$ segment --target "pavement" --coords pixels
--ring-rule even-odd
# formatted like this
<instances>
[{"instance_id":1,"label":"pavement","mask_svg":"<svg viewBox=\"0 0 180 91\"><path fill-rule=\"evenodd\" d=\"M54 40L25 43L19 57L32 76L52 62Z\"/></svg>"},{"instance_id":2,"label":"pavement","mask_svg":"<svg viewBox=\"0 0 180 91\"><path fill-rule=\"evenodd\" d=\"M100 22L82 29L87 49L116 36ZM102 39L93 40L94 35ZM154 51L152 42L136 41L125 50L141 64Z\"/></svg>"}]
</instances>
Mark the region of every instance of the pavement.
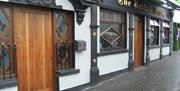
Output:
<instances>
[{"instance_id":1,"label":"pavement","mask_svg":"<svg viewBox=\"0 0 180 91\"><path fill-rule=\"evenodd\" d=\"M149 64L149 66L145 67L141 67L136 69L132 72L128 72L124 73L112 78L105 81L101 82L95 86L89 87L82 90L83 91L180 91L180 51L176 52L174 52L171 56L167 56L163 58L160 60L156 60L156 61Z\"/></svg>"}]
</instances>

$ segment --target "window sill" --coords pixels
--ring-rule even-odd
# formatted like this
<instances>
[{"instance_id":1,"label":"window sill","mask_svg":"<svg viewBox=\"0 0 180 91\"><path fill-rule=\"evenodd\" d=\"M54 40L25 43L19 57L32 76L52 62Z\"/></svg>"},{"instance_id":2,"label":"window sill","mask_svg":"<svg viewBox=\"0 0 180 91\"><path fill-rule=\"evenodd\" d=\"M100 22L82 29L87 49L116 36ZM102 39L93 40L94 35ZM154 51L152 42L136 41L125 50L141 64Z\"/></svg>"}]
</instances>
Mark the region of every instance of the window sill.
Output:
<instances>
[{"instance_id":1,"label":"window sill","mask_svg":"<svg viewBox=\"0 0 180 91\"><path fill-rule=\"evenodd\" d=\"M170 46L170 44L162 44L162 47L166 47Z\"/></svg>"},{"instance_id":2,"label":"window sill","mask_svg":"<svg viewBox=\"0 0 180 91\"><path fill-rule=\"evenodd\" d=\"M59 76L64 76L76 74L81 72L80 71L79 69L69 69L67 70L59 70L55 73Z\"/></svg>"},{"instance_id":3,"label":"window sill","mask_svg":"<svg viewBox=\"0 0 180 91\"><path fill-rule=\"evenodd\" d=\"M11 79L9 80L1 80L0 83L0 89L9 88L9 87L13 87L17 86L17 79Z\"/></svg>"},{"instance_id":4,"label":"window sill","mask_svg":"<svg viewBox=\"0 0 180 91\"><path fill-rule=\"evenodd\" d=\"M116 54L129 52L129 50L125 49L123 50L117 50L109 51L98 53L98 56L103 56Z\"/></svg>"},{"instance_id":5,"label":"window sill","mask_svg":"<svg viewBox=\"0 0 180 91\"><path fill-rule=\"evenodd\" d=\"M154 45L150 46L150 49L160 48L160 46L158 45Z\"/></svg>"}]
</instances>

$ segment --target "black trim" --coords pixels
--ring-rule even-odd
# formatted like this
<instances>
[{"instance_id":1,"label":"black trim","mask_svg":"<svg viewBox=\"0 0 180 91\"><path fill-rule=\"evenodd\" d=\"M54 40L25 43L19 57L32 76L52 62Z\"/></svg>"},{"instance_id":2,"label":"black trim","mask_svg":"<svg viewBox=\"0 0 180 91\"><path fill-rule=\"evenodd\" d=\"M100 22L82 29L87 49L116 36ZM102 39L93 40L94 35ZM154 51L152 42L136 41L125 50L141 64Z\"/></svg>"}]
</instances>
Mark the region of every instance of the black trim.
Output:
<instances>
[{"instance_id":1,"label":"black trim","mask_svg":"<svg viewBox=\"0 0 180 91\"><path fill-rule=\"evenodd\" d=\"M0 89L9 88L9 87L13 87L17 86L17 79L11 79L9 80L1 80L0 83Z\"/></svg>"},{"instance_id":2,"label":"black trim","mask_svg":"<svg viewBox=\"0 0 180 91\"><path fill-rule=\"evenodd\" d=\"M114 77L126 72L128 72L128 68L114 72L103 75L102 74L99 78L100 81L103 81Z\"/></svg>"},{"instance_id":3,"label":"black trim","mask_svg":"<svg viewBox=\"0 0 180 91\"><path fill-rule=\"evenodd\" d=\"M109 51L98 53L98 56L100 56L113 55L122 53L126 53L127 52L128 54L129 50L125 49L127 50L115 50Z\"/></svg>"},{"instance_id":4,"label":"black trim","mask_svg":"<svg viewBox=\"0 0 180 91\"><path fill-rule=\"evenodd\" d=\"M128 68L126 69L125 69L114 72L100 76L99 80L100 78L100 82L104 81L110 78L113 78L114 77L122 74L128 72ZM90 83L85 83L87 84L84 84L74 87L67 89L61 91L80 91L88 87L94 86ZM60 91L59 89L58 91Z\"/></svg>"},{"instance_id":5,"label":"black trim","mask_svg":"<svg viewBox=\"0 0 180 91\"><path fill-rule=\"evenodd\" d=\"M150 49L160 48L160 45L152 45L151 44Z\"/></svg>"},{"instance_id":6,"label":"black trim","mask_svg":"<svg viewBox=\"0 0 180 91\"><path fill-rule=\"evenodd\" d=\"M110 0L104 0L104 2L102 3L98 3L98 5L102 8L112 10L123 12L127 13L125 12L127 12L136 14L144 16L149 16L154 17L165 20L169 21L169 18L167 14L169 14L168 11L170 9L165 8L160 5L155 5L155 3L150 2L146 3L149 4L149 3L154 6L158 8L160 8L166 12L166 16L163 17L161 16L156 15L141 11L131 8L127 7L119 6L117 2L117 0L113 0L109 1Z\"/></svg>"},{"instance_id":7,"label":"black trim","mask_svg":"<svg viewBox=\"0 0 180 91\"><path fill-rule=\"evenodd\" d=\"M92 85L89 83L86 84L84 84L74 87L68 89L62 90L60 91L81 91L81 90L86 88ZM61 90L56 90L59 91Z\"/></svg>"},{"instance_id":8,"label":"black trim","mask_svg":"<svg viewBox=\"0 0 180 91\"><path fill-rule=\"evenodd\" d=\"M59 70L55 73L59 76L64 76L76 74L80 73L80 69L70 69L66 70Z\"/></svg>"},{"instance_id":9,"label":"black trim","mask_svg":"<svg viewBox=\"0 0 180 91\"><path fill-rule=\"evenodd\" d=\"M163 58L170 56L169 54L165 55L162 55Z\"/></svg>"},{"instance_id":10,"label":"black trim","mask_svg":"<svg viewBox=\"0 0 180 91\"><path fill-rule=\"evenodd\" d=\"M159 57L158 59L150 60L150 64L155 62L161 59Z\"/></svg>"}]
</instances>

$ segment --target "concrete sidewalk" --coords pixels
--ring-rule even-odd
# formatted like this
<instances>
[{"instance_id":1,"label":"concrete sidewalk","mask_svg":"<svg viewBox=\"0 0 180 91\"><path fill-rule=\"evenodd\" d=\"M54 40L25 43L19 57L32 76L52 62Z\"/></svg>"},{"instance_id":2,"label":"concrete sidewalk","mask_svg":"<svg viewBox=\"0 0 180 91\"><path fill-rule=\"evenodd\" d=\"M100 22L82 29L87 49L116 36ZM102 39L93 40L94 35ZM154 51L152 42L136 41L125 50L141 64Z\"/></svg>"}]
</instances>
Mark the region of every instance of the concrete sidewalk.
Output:
<instances>
[{"instance_id":1,"label":"concrete sidewalk","mask_svg":"<svg viewBox=\"0 0 180 91\"><path fill-rule=\"evenodd\" d=\"M148 67L142 67L135 69L136 70L132 72L128 72L115 77L105 81L101 82L97 85L96 86L83 89L82 91L180 91L180 51L172 53L172 56L168 56L156 61L151 63Z\"/></svg>"}]
</instances>

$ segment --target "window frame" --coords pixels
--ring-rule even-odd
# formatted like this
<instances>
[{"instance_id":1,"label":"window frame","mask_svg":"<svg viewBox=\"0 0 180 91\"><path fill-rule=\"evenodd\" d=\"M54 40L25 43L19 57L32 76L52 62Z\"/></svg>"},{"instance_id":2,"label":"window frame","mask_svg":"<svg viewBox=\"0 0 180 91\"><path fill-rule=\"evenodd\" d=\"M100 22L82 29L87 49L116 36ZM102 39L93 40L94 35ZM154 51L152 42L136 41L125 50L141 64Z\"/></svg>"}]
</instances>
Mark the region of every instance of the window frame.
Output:
<instances>
[{"instance_id":1,"label":"window frame","mask_svg":"<svg viewBox=\"0 0 180 91\"><path fill-rule=\"evenodd\" d=\"M75 66L75 42L74 44L75 38L75 26L74 22L75 22L74 18L75 18L74 12L70 11L62 10L58 11L60 10L56 11L53 12L54 20L53 18L54 22L54 45L57 45L56 33L57 27L57 23L56 14L62 14L62 13L66 15L67 13L68 17L71 17L71 21L69 21L71 25L72 31L71 29L71 33L72 34L68 35L72 37L71 41L72 39L72 44L69 46L72 47L72 53L71 51L72 55L71 53L72 64L70 68L67 68L63 69L65 68L62 69L58 67L58 63L57 60L58 62L57 57L58 59L57 54L58 56L57 51L57 46L55 46L55 55L56 53L55 57L55 61L56 65L55 63L56 70L56 74L59 76L65 76L79 73L80 71L80 69L76 69Z\"/></svg>"},{"instance_id":2,"label":"window frame","mask_svg":"<svg viewBox=\"0 0 180 91\"><path fill-rule=\"evenodd\" d=\"M168 42L164 42L163 35L162 36L162 45L169 45L170 43L170 34L169 33L170 29L170 25L169 21L162 21L163 25L162 23L162 30L163 28L162 33L165 33L167 31L168 32L167 41ZM164 30L167 29L166 31Z\"/></svg>"},{"instance_id":3,"label":"window frame","mask_svg":"<svg viewBox=\"0 0 180 91\"><path fill-rule=\"evenodd\" d=\"M159 34L155 34L152 32L154 35L154 36L158 35L158 36L154 38L159 38L155 40L157 41L159 42L155 44L156 43L152 43L150 42L149 41L150 48L153 48L160 47L160 28L161 28L160 24L160 20L155 18L150 18L150 28L149 33L149 35L151 31L153 31L152 28L155 28L153 29L157 28L159 30L154 33L158 33ZM149 36L149 39L152 39L150 37L150 34ZM153 42L154 40L152 41ZM151 41L151 40L150 40L150 41Z\"/></svg>"},{"instance_id":4,"label":"window frame","mask_svg":"<svg viewBox=\"0 0 180 91\"><path fill-rule=\"evenodd\" d=\"M127 12L118 11L102 8L100 8L100 13L99 17L100 15L99 19L100 27L98 31L99 31L98 34L99 35L97 41L98 39L98 48L99 46L98 51L98 56L109 55L118 53L122 53L130 51L128 49L128 39L127 41L128 37L128 35L127 26L128 28L127 24L128 26L127 21ZM123 42L124 42L123 46L125 47L123 48L116 49L110 48L108 49L107 47L107 50L102 50L101 43L101 37L102 33L106 31L106 29L102 31L101 29L101 25L102 23L104 24L108 24L110 25L107 29L111 27L113 29L113 26L116 25L120 26L125 25L122 27L120 27L120 29L124 28L125 29L120 31L120 32L124 32L121 34L123 34L122 36L124 36ZM111 20L105 19L101 17L101 12L104 12L109 14L112 15ZM125 18L120 18L124 20L122 21L118 21L120 22L114 21L113 22L114 18L113 17L114 13L117 17L115 18L118 18L118 16L123 17ZM120 38L116 40L116 41L120 40ZM114 31L119 32L115 30L114 30ZM120 36L122 35L118 35ZM112 45L111 47L113 47ZM106 49L105 47L104 49Z\"/></svg>"}]
</instances>

